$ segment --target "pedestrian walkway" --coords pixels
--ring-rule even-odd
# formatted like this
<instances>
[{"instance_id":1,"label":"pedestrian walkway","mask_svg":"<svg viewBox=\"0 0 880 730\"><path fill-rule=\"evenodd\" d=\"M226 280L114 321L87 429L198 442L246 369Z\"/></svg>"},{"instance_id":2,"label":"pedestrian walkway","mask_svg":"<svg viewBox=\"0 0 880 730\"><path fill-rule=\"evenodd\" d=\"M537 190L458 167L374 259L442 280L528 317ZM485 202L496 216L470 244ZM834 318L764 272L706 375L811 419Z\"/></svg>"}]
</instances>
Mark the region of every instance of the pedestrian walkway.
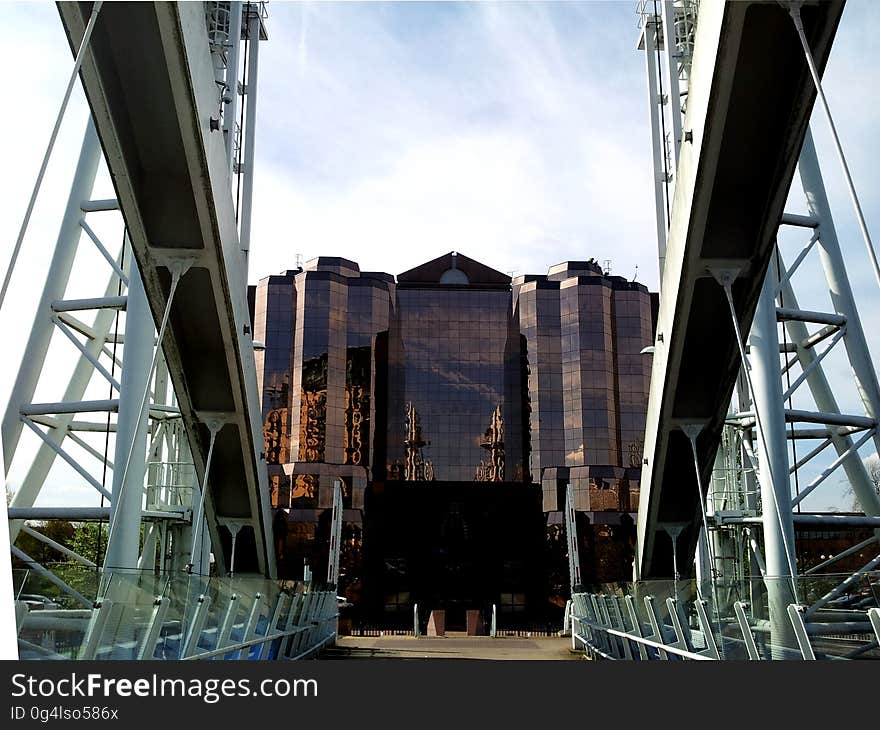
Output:
<instances>
[{"instance_id":1,"label":"pedestrian walkway","mask_svg":"<svg viewBox=\"0 0 880 730\"><path fill-rule=\"evenodd\" d=\"M463 659L496 660L575 660L583 657L570 651L571 639L562 637L510 638L469 637L465 635L450 634L445 637L380 636L374 637L340 636L335 647L326 651L323 659L368 659L381 658L404 659Z\"/></svg>"}]
</instances>

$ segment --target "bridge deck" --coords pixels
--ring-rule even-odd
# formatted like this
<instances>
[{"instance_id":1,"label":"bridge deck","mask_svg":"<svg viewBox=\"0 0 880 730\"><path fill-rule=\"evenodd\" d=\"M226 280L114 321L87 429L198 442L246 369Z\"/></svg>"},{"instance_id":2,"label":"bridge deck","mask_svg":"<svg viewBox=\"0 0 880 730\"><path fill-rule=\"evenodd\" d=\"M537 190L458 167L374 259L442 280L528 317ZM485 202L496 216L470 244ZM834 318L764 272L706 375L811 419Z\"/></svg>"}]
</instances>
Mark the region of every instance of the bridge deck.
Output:
<instances>
[{"instance_id":1,"label":"bridge deck","mask_svg":"<svg viewBox=\"0 0 880 730\"><path fill-rule=\"evenodd\" d=\"M438 638L402 636L367 637L342 636L338 638L336 646L325 652L324 659L471 659L494 660L563 660L582 659L584 655L571 652L571 639L558 637L518 638L496 638L447 635Z\"/></svg>"},{"instance_id":2,"label":"bridge deck","mask_svg":"<svg viewBox=\"0 0 880 730\"><path fill-rule=\"evenodd\" d=\"M642 501L638 522L641 578L672 576L672 552L668 538L654 539L663 521L689 523L679 540L679 565L689 572L700 524L696 478L689 441L679 427L682 422L702 422L707 425L697 441L703 484L707 486L740 363L735 336L723 290L710 274L709 266L737 266L742 270L732 290L742 332L748 332L752 320L815 97L814 89L792 19L785 8L774 2L701 3L684 130L692 133L692 141L682 143L663 279L645 440ZM802 12L805 29L820 71L824 68L842 11L843 1L804 5Z\"/></svg>"},{"instance_id":3,"label":"bridge deck","mask_svg":"<svg viewBox=\"0 0 880 730\"><path fill-rule=\"evenodd\" d=\"M159 323L169 296L172 265L186 259L193 264L181 281L171 309L164 351L190 441L197 474L203 477L209 441L205 418L216 415L227 421L217 437L206 500L206 513L219 571L224 572L232 545L229 531L221 527L225 519L240 520L247 526L238 534L235 571L274 575L274 551L270 548L267 476L261 467L260 412L239 241L221 131L211 131L211 118L218 116L219 103L201 3L104 3L80 73L154 316ZM90 3L59 3L59 10L71 47L78 48L90 10Z\"/></svg>"}]
</instances>

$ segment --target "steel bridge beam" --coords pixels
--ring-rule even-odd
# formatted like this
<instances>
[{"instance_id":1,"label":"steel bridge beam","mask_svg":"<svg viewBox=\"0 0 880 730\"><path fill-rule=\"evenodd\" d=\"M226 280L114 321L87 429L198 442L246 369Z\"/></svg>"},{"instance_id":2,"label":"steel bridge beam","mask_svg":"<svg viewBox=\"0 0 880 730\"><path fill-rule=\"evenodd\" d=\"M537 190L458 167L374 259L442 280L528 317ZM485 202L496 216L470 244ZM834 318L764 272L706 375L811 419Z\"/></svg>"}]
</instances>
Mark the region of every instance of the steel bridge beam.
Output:
<instances>
[{"instance_id":1,"label":"steel bridge beam","mask_svg":"<svg viewBox=\"0 0 880 730\"><path fill-rule=\"evenodd\" d=\"M261 451L261 419L249 318L224 138L219 128L219 101L201 3L147 3L123 2L104 4L80 73L155 321L160 322L168 301L174 267L187 267L173 300L163 347L200 480L204 475L209 439L204 415L221 415L227 424L218 435L205 509L219 572L225 572L231 552L231 537L220 520L239 520L246 525L237 538L236 559L238 573L257 572L273 577L276 569L271 541L267 475ZM89 3L62 2L58 8L72 49L78 47L89 11Z\"/></svg>"},{"instance_id":2,"label":"steel bridge beam","mask_svg":"<svg viewBox=\"0 0 880 730\"><path fill-rule=\"evenodd\" d=\"M704 485L709 483L724 420L741 363L724 292L709 270L723 268L738 270L732 289L739 328L747 333L755 311L816 93L794 25L786 8L775 2L701 3L683 135L661 293L647 421L638 530L637 571L642 579L672 575L672 554L665 538L655 539L661 523L685 522L690 525L680 537L680 564L689 571L699 535L699 502L689 438L676 425L687 420L707 424L697 441L698 459ZM818 68L823 69L843 10L843 1L804 5L801 14Z\"/></svg>"}]
</instances>

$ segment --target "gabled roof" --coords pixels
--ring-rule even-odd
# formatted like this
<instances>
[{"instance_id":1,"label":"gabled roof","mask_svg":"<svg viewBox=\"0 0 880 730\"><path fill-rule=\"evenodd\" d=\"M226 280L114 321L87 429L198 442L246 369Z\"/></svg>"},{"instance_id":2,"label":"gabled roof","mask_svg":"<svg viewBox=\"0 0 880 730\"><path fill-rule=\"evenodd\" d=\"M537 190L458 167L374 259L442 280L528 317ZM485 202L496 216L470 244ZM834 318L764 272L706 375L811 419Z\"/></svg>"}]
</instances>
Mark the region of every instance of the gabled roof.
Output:
<instances>
[{"instance_id":1,"label":"gabled roof","mask_svg":"<svg viewBox=\"0 0 880 730\"><path fill-rule=\"evenodd\" d=\"M511 281L510 277L475 260L456 252L451 252L397 275L398 284L438 284L444 274L451 269L458 269L466 275L470 285L509 285Z\"/></svg>"}]
</instances>

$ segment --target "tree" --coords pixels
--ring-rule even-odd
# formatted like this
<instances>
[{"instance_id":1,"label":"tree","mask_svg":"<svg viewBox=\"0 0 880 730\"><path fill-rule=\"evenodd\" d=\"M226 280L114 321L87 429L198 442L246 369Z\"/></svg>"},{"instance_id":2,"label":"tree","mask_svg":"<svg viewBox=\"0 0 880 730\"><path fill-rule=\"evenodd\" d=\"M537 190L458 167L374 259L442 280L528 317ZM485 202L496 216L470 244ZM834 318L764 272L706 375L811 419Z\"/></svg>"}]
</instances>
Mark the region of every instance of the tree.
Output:
<instances>
[{"instance_id":1,"label":"tree","mask_svg":"<svg viewBox=\"0 0 880 730\"><path fill-rule=\"evenodd\" d=\"M880 457L875 453L865 458L863 462L867 471L876 493L880 496ZM851 509L858 512L863 511L857 497L854 493L852 486L848 485L846 491L851 500Z\"/></svg>"},{"instance_id":2,"label":"tree","mask_svg":"<svg viewBox=\"0 0 880 730\"><path fill-rule=\"evenodd\" d=\"M78 524L71 542L71 549L83 557L96 563L100 564L106 551L108 528L107 523L86 522Z\"/></svg>"},{"instance_id":3,"label":"tree","mask_svg":"<svg viewBox=\"0 0 880 730\"><path fill-rule=\"evenodd\" d=\"M15 545L30 557L42 564L67 560L66 556L46 543L33 536L21 531L15 541ZM28 524L31 529L44 535L57 543L69 548L76 529L70 522L59 520L50 520L43 522Z\"/></svg>"}]
</instances>

